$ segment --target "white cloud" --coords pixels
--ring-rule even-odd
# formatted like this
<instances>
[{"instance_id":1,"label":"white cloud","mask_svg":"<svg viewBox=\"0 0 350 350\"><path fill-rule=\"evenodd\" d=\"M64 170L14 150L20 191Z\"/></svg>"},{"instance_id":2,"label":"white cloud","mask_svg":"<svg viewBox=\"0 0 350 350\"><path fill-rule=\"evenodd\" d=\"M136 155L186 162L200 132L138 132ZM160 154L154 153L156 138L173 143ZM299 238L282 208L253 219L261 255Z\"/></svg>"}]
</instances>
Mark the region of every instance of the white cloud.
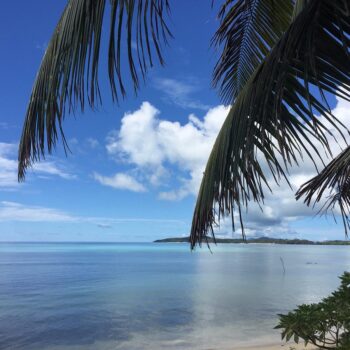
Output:
<instances>
[{"instance_id":1,"label":"white cloud","mask_svg":"<svg viewBox=\"0 0 350 350\"><path fill-rule=\"evenodd\" d=\"M16 150L16 145L7 143L0 143L0 188L5 188L10 189L18 186L17 177L17 161L16 161L10 157Z\"/></svg>"},{"instance_id":2,"label":"white cloud","mask_svg":"<svg viewBox=\"0 0 350 350\"><path fill-rule=\"evenodd\" d=\"M86 141L88 144L90 148L94 149L98 147L99 145L99 141L96 139L89 137L91 138L87 138Z\"/></svg>"},{"instance_id":3,"label":"white cloud","mask_svg":"<svg viewBox=\"0 0 350 350\"><path fill-rule=\"evenodd\" d=\"M165 78L158 78L153 80L153 85L156 89L160 91L166 96L165 100L182 108L187 109L193 109L207 110L211 107L193 98L192 96L196 91L200 90L199 84L192 81L188 81L186 82L173 79Z\"/></svg>"},{"instance_id":4,"label":"white cloud","mask_svg":"<svg viewBox=\"0 0 350 350\"><path fill-rule=\"evenodd\" d=\"M117 173L113 176L109 177L107 176L103 176L97 173L94 173L93 176L95 180L96 180L103 185L118 189L127 190L129 190L135 192L145 192L146 188L144 186L131 176L127 174L121 173Z\"/></svg>"},{"instance_id":5,"label":"white cloud","mask_svg":"<svg viewBox=\"0 0 350 350\"><path fill-rule=\"evenodd\" d=\"M189 194L196 194L198 190L207 159L216 137L227 114L228 108L224 106L219 106L209 110L202 120L190 114L187 124L181 125L180 123L159 119L159 111L148 102L144 102L139 110L124 115L120 131L114 131L108 136L106 148L109 154L115 157L117 161L124 161L131 164L147 178L151 185L160 185L165 179L169 179L172 167L176 167L176 172L181 175L179 179L180 188L169 191L163 191L158 195L162 199L175 200L183 198Z\"/></svg>"},{"instance_id":6,"label":"white cloud","mask_svg":"<svg viewBox=\"0 0 350 350\"><path fill-rule=\"evenodd\" d=\"M64 212L54 209L37 206L26 206L19 203L13 202L2 201L0 204L0 221L13 221L36 222L72 222L77 219Z\"/></svg>"},{"instance_id":7,"label":"white cloud","mask_svg":"<svg viewBox=\"0 0 350 350\"><path fill-rule=\"evenodd\" d=\"M75 146L79 144L79 140L77 138L73 137L74 138L70 138L68 142L68 143L71 147L72 145Z\"/></svg>"},{"instance_id":8,"label":"white cloud","mask_svg":"<svg viewBox=\"0 0 350 350\"><path fill-rule=\"evenodd\" d=\"M125 114L122 120L121 130L110 133L107 139L107 151L115 160L130 164L143 181L147 181L149 185L157 184L169 187L158 189L158 195L161 200L179 200L191 194L196 195L199 187L206 162L217 134L228 112L228 108L223 106L212 108L202 119L190 114L187 122L183 124L159 118L160 112L148 102L144 102L138 111ZM289 179L293 189L289 187L283 180L279 186L274 183L272 176L268 174L268 181L273 191L272 195L267 188L263 213L255 203L250 203L248 213L244 214L247 231L250 235L261 234L295 234L295 230L290 228L290 223L296 220L314 216L316 211L306 206L301 200L296 201L294 197L295 191L306 181L316 174L313 162L309 157L304 157L304 161L300 162L300 166L295 166L290 169L290 175ZM350 126L350 104L339 99L333 113L348 126ZM335 156L346 143L337 136L337 141L330 135L328 141ZM231 232L231 224L224 221L221 226L220 232ZM323 168L322 161L315 156L313 158L319 169ZM335 128L322 118L323 122L336 134ZM179 184L176 188L173 184L175 176ZM330 159L324 159L324 163L328 163Z\"/></svg>"},{"instance_id":9,"label":"white cloud","mask_svg":"<svg viewBox=\"0 0 350 350\"><path fill-rule=\"evenodd\" d=\"M76 216L64 211L53 208L40 206L26 205L17 202L5 201L0 201L0 222L10 221L19 222L40 222L83 223L89 223L97 226L101 228L110 228L114 224L138 222L147 223L160 223L179 224L184 225L183 221L174 219L158 218L137 218L133 217L127 218L99 217Z\"/></svg>"},{"instance_id":10,"label":"white cloud","mask_svg":"<svg viewBox=\"0 0 350 350\"><path fill-rule=\"evenodd\" d=\"M58 167L58 166L55 162L51 161L44 161L36 163L35 163L31 169L32 169L34 173L39 173L49 175L54 175L62 178L68 180L76 179L77 177L76 175L69 173L62 168L63 167Z\"/></svg>"},{"instance_id":11,"label":"white cloud","mask_svg":"<svg viewBox=\"0 0 350 350\"><path fill-rule=\"evenodd\" d=\"M323 201L314 207L316 208L308 207L304 204L302 199L296 202L295 195L295 191L304 183L317 174L313 160L320 171L323 169L322 161L309 145L308 149L312 155L312 159L307 156L303 156L304 160L300 162L300 166L295 166L290 169L290 174L289 178L292 188L291 190L286 181L282 180L279 187L275 182L269 171L267 166L263 163L263 168L267 176L267 180L272 189L272 194L267 188L265 191L265 199L262 213L258 206L253 202L249 203L249 210L247 214L244 214L244 220L248 229L249 234L254 235L259 234L272 235L276 234L278 235L291 233L295 234L295 230L290 230L290 223L303 218L313 218L324 203ZM346 144L332 125L322 117L320 118L327 128L332 131L334 137L330 135L327 136L333 155L336 156ZM332 113L348 127L350 127L350 103L338 99L337 104ZM322 147L316 140L314 144L320 152L321 156L325 154ZM225 231L227 226L224 221L220 231ZM330 160L324 156L323 160L326 165ZM235 220L239 223L237 215ZM349 135L346 142L350 141ZM335 209L335 214L340 213Z\"/></svg>"},{"instance_id":12,"label":"white cloud","mask_svg":"<svg viewBox=\"0 0 350 350\"><path fill-rule=\"evenodd\" d=\"M142 167L151 166L157 166L163 162L163 152L157 140L157 123L156 116L160 113L157 109L147 102L144 102L138 111L125 114L122 120L122 125L119 132L112 132L108 137L106 146L108 153L118 156L119 152L127 157L127 161Z\"/></svg>"},{"instance_id":13,"label":"white cloud","mask_svg":"<svg viewBox=\"0 0 350 350\"><path fill-rule=\"evenodd\" d=\"M10 143L4 143L0 142L0 188L3 189L12 190L18 188L20 185L17 180L17 162L16 158L17 150L17 145ZM76 176L66 171L63 167L58 165L56 161L43 161L43 162L34 163L33 167L28 169L28 172L32 172L40 176L44 175L57 176L67 180L75 179Z\"/></svg>"},{"instance_id":14,"label":"white cloud","mask_svg":"<svg viewBox=\"0 0 350 350\"><path fill-rule=\"evenodd\" d=\"M187 196L189 192L185 188L181 188L176 190L170 191L159 192L158 198L162 200L173 201L181 200Z\"/></svg>"}]
</instances>

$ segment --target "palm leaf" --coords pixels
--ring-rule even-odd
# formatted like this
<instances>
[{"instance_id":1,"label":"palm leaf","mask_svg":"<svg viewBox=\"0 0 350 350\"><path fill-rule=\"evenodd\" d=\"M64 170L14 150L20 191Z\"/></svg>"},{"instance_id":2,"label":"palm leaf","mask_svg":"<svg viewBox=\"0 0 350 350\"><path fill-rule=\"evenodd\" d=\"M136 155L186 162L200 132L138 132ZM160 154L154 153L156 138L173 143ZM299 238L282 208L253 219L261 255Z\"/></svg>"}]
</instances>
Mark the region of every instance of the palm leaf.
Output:
<instances>
[{"instance_id":1,"label":"palm leaf","mask_svg":"<svg viewBox=\"0 0 350 350\"><path fill-rule=\"evenodd\" d=\"M223 46L222 52L214 70L213 79L214 86L220 85L221 94L225 102L232 103L258 66L259 66L289 26L293 13L293 0L226 0L219 11L220 25L213 38L212 43L219 48Z\"/></svg>"},{"instance_id":2,"label":"palm leaf","mask_svg":"<svg viewBox=\"0 0 350 350\"><path fill-rule=\"evenodd\" d=\"M306 7L309 0L296 0L294 5L293 18L294 19L298 16L301 11Z\"/></svg>"},{"instance_id":3,"label":"palm leaf","mask_svg":"<svg viewBox=\"0 0 350 350\"><path fill-rule=\"evenodd\" d=\"M330 149L327 137L330 131L314 113L319 114L344 136L345 128L337 118L333 116L325 98L325 92L350 100L350 65L349 52L350 20L348 1L318 0L310 0L262 63L248 81L238 96L227 117L218 136L208 161L202 181L193 217L190 239L192 248L210 233L214 235L213 226L222 216L231 214L234 228L234 212L236 208L240 215L242 206L247 207L250 199L262 205L264 200L264 191L270 187L262 164L266 164L277 184L282 177L288 180L287 171L289 166L297 164L304 154L312 159L311 151L321 158L321 149L330 154ZM317 98L313 92L315 88L319 89L321 98ZM243 235L244 230L241 219Z\"/></svg>"},{"instance_id":4,"label":"palm leaf","mask_svg":"<svg viewBox=\"0 0 350 350\"><path fill-rule=\"evenodd\" d=\"M325 202L321 210L329 211L333 211L338 204L341 213L346 235L347 237L350 226L349 212L350 208L350 147L347 147L334 159L316 176L301 186L296 195L297 200L304 196L305 196L304 202L309 206L313 202L316 204L326 197ZM327 197L325 195L329 193Z\"/></svg>"},{"instance_id":5,"label":"palm leaf","mask_svg":"<svg viewBox=\"0 0 350 350\"><path fill-rule=\"evenodd\" d=\"M61 133L65 148L67 147L62 128L62 123L66 111L74 112L79 105L82 111L86 103L92 108L101 102L101 98L98 80L98 72L101 35L103 24L106 18L106 0L69 0L50 41L35 80L26 115L19 148L19 160L18 175L20 180L24 179L26 170L32 162L44 157L46 148L51 153ZM168 0L110 0L110 25L108 59L108 70L113 99L117 100L120 95L124 96L126 92L122 72L128 65L135 92L139 87L139 75L144 76L148 67L153 65L154 56L163 64L161 52L161 42L167 42L167 38L171 35L164 19L164 12L169 9ZM123 63L121 53L125 46L127 51L125 64ZM136 44L136 56L131 48Z\"/></svg>"}]
</instances>

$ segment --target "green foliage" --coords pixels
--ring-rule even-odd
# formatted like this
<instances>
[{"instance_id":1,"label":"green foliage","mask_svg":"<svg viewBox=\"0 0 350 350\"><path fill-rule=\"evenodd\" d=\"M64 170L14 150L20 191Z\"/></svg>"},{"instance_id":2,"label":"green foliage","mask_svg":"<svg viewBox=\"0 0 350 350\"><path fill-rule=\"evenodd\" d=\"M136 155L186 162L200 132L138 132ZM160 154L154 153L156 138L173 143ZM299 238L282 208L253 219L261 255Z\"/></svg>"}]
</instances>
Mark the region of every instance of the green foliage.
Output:
<instances>
[{"instance_id":1,"label":"green foliage","mask_svg":"<svg viewBox=\"0 0 350 350\"><path fill-rule=\"evenodd\" d=\"M340 277L341 281L341 287L319 303L315 304L305 304L301 305L295 310L285 315L280 314L280 323L274 328L282 329L281 337L287 341L293 339L297 344L302 339L306 345L310 343L321 349L335 349L350 350L350 272L346 272Z\"/></svg>"},{"instance_id":2,"label":"green foliage","mask_svg":"<svg viewBox=\"0 0 350 350\"><path fill-rule=\"evenodd\" d=\"M228 0L223 2L219 13L220 25L213 38L213 44L220 49L221 45L223 46L221 55L215 67L213 75L213 82L214 86L220 86L221 95L224 101L228 103L232 103L238 95L256 69L262 62L290 25L293 12L293 0L278 1L272 0Z\"/></svg>"},{"instance_id":3,"label":"green foliage","mask_svg":"<svg viewBox=\"0 0 350 350\"><path fill-rule=\"evenodd\" d=\"M317 203L324 199L325 197L328 198L323 206L326 212L331 211L338 205L341 212L346 235L347 235L350 228L350 219L349 215L350 209L350 179L349 175L350 171L350 147L348 147L335 158L316 176L304 184L299 190L296 195L297 200L298 199L304 196L304 200L307 205L311 205L313 202ZM333 191L326 197L325 195L330 188Z\"/></svg>"}]
</instances>

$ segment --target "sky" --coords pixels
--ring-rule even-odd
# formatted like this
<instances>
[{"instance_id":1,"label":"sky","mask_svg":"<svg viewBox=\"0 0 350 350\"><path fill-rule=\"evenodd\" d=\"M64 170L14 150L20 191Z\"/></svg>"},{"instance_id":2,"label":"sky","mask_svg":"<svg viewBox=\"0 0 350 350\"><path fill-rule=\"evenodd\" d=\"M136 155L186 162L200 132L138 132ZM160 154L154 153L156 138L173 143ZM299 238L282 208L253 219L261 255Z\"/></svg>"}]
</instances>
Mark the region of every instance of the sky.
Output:
<instances>
[{"instance_id":1,"label":"sky","mask_svg":"<svg viewBox=\"0 0 350 350\"><path fill-rule=\"evenodd\" d=\"M102 46L100 81L103 103L96 111L86 110L65 117L64 128L71 152L66 156L60 143L54 153L28 171L25 183L17 183L17 149L30 92L45 49L66 2L62 0L51 2L37 0L22 2L20 12L16 2L4 2L0 17L0 40L2 49L0 74L0 241L68 241L143 242L161 238L188 235L197 193L207 158L229 108L221 103L218 93L211 86L211 74L218 55L210 45L210 40L218 24L216 18L217 8L211 8L211 1L193 0L178 0L173 2L170 25L174 38L168 47L164 47L165 66L154 65L137 95L130 89L126 99L113 104L106 77L107 67L104 46ZM268 193L262 212L254 203L244 216L247 234L251 237L262 236L319 240L332 239L344 239L344 230L339 219L337 224L330 218L314 216L317 212L296 201L292 190L283 182L280 186L273 185L273 195ZM311 162L307 160L291 170L291 182L295 190L316 172ZM330 102L335 114L349 124L350 105L332 98ZM217 235L225 237L239 237L240 232L232 232L231 223L226 219L217 230ZM339 152L338 146L333 142L335 153Z\"/></svg>"}]
</instances>

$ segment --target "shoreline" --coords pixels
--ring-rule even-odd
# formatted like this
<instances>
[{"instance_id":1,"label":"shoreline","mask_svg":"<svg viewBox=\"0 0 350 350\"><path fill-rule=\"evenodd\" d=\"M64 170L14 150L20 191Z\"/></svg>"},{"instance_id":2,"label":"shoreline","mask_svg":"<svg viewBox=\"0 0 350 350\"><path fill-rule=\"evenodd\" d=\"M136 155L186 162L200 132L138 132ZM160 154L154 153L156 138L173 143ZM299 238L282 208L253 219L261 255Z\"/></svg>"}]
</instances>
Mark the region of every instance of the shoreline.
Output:
<instances>
[{"instance_id":1,"label":"shoreline","mask_svg":"<svg viewBox=\"0 0 350 350\"><path fill-rule=\"evenodd\" d=\"M306 347L301 343L297 344L295 343L289 342L287 343L275 343L260 345L247 345L239 346L231 348L231 350L291 350L289 349L298 350L316 350L315 346L309 345Z\"/></svg>"},{"instance_id":2,"label":"shoreline","mask_svg":"<svg viewBox=\"0 0 350 350\"><path fill-rule=\"evenodd\" d=\"M256 244L279 245L306 246L350 246L350 240L336 240L316 241L312 241L304 239L286 239L265 237L263 238L256 238L245 240L242 239L220 238L213 239L209 237L207 243L204 239L203 244L207 244L206 243L219 245L220 244ZM153 241L152 243L162 244L167 243L167 244L180 243L189 244L190 241L188 237L183 238L172 238L158 239Z\"/></svg>"}]
</instances>

